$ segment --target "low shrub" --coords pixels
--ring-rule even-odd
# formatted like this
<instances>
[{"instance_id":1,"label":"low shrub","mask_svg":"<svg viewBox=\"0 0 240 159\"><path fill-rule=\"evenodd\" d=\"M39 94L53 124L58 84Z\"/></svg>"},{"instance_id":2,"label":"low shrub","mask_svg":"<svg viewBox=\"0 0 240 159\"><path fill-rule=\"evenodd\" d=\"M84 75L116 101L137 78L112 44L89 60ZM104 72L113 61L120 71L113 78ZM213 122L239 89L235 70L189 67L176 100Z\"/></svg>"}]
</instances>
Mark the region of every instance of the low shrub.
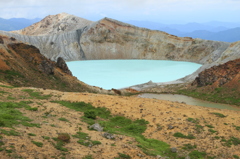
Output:
<instances>
[{"instance_id":1,"label":"low shrub","mask_svg":"<svg viewBox=\"0 0 240 159\"><path fill-rule=\"evenodd\" d=\"M173 136L176 137L190 139L194 139L197 137L195 137L191 134L187 135L187 136L179 132L176 133L175 132Z\"/></svg>"}]
</instances>

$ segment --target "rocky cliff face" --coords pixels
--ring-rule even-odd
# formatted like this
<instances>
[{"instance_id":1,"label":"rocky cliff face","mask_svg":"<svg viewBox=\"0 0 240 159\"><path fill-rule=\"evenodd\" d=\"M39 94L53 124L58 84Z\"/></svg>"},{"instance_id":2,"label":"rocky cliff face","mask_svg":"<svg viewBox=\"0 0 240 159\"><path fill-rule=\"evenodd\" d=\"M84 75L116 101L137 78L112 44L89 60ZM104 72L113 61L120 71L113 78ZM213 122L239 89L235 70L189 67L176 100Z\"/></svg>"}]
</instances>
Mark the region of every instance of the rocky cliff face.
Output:
<instances>
[{"instance_id":1,"label":"rocky cliff face","mask_svg":"<svg viewBox=\"0 0 240 159\"><path fill-rule=\"evenodd\" d=\"M228 43L198 39L194 39L187 37L182 38L171 35L164 32L151 30L137 27L111 19L105 18L97 22L81 22L79 21L75 27L70 27L62 32L55 32L58 25L53 25L56 20L59 25L63 21L67 23L69 20L73 22L72 18L58 18L60 17L64 17L64 15L55 15L57 16L47 17L37 24L25 29L24 33L18 34L6 32L0 32L1 33L12 37L35 46L40 49L41 54L52 60L57 61L58 57L62 57L66 61L81 60L110 59L143 59L166 60L186 61L199 63L204 65L197 72L192 75L184 79L188 81L195 79L198 73L208 68L240 57L238 50L240 47L240 41L232 44ZM48 20L50 24L45 27L35 27L44 25ZM73 26L74 23L71 23L67 26ZM43 35L41 36L28 36L30 35ZM34 27L34 33L30 31Z\"/></svg>"},{"instance_id":2,"label":"rocky cliff face","mask_svg":"<svg viewBox=\"0 0 240 159\"><path fill-rule=\"evenodd\" d=\"M167 60L188 61L200 63L202 64L211 63L217 60L221 55L228 47L229 43L220 42L203 40L199 39L193 39L188 37L182 38L178 37L159 31L154 31L146 29L136 27L114 20L106 18L87 28L82 34L80 43L82 48L85 53L87 59L146 59Z\"/></svg>"}]
</instances>

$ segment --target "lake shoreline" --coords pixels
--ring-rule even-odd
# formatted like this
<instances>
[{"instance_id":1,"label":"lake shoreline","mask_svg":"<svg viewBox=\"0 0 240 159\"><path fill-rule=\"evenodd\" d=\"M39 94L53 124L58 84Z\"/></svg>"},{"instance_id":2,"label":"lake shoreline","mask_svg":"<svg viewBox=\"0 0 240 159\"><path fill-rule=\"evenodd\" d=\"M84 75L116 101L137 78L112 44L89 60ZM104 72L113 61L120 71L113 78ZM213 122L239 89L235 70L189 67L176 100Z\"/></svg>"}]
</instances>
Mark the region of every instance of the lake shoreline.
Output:
<instances>
[{"instance_id":1,"label":"lake shoreline","mask_svg":"<svg viewBox=\"0 0 240 159\"><path fill-rule=\"evenodd\" d=\"M169 101L180 103L184 103L189 105L193 105L202 107L213 108L222 109L235 110L240 111L240 107L239 107L235 105L225 104L221 103L217 103L209 101L203 100L196 98L184 95L172 93L173 94L163 93L142 93L137 96L137 97L144 98L157 99Z\"/></svg>"}]
</instances>

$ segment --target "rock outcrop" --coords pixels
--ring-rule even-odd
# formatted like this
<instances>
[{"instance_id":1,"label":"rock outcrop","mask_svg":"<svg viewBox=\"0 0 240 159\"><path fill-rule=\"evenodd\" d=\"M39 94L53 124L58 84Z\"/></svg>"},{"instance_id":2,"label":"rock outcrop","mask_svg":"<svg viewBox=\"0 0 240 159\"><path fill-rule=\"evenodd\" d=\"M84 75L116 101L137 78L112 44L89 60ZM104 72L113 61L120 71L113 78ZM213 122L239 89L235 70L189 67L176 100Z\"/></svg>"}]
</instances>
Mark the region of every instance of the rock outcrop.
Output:
<instances>
[{"instance_id":1,"label":"rock outcrop","mask_svg":"<svg viewBox=\"0 0 240 159\"><path fill-rule=\"evenodd\" d=\"M72 73L69 69L66 63L62 57L59 57L57 60L56 66L63 70L64 72L70 75L72 75Z\"/></svg>"},{"instance_id":2,"label":"rock outcrop","mask_svg":"<svg viewBox=\"0 0 240 159\"><path fill-rule=\"evenodd\" d=\"M236 83L234 85L235 89L240 86L240 84L236 84L240 82L240 59L235 59L237 60L230 61L226 63L222 64L218 66L214 66L201 72L198 76L194 81L192 85L196 85L199 87L210 85L212 85L216 87L220 87L228 83L232 82Z\"/></svg>"}]
</instances>

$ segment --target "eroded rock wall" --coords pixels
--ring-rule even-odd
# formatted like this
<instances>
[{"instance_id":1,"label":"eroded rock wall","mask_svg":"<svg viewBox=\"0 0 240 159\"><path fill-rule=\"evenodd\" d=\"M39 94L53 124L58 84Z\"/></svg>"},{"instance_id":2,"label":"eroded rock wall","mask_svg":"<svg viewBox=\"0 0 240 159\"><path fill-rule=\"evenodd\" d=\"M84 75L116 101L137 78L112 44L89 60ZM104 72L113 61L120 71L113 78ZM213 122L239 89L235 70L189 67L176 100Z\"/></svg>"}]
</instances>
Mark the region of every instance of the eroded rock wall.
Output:
<instances>
[{"instance_id":1,"label":"eroded rock wall","mask_svg":"<svg viewBox=\"0 0 240 159\"><path fill-rule=\"evenodd\" d=\"M223 42L212 41L197 39L193 39L188 37L182 38L178 37L159 31L155 31L147 29L135 27L115 20L106 18L89 27L83 32L80 43L86 55L86 59L147 59L164 60L168 60L187 61L200 63L202 64L211 63L217 60L228 47L231 44Z\"/></svg>"}]
</instances>

